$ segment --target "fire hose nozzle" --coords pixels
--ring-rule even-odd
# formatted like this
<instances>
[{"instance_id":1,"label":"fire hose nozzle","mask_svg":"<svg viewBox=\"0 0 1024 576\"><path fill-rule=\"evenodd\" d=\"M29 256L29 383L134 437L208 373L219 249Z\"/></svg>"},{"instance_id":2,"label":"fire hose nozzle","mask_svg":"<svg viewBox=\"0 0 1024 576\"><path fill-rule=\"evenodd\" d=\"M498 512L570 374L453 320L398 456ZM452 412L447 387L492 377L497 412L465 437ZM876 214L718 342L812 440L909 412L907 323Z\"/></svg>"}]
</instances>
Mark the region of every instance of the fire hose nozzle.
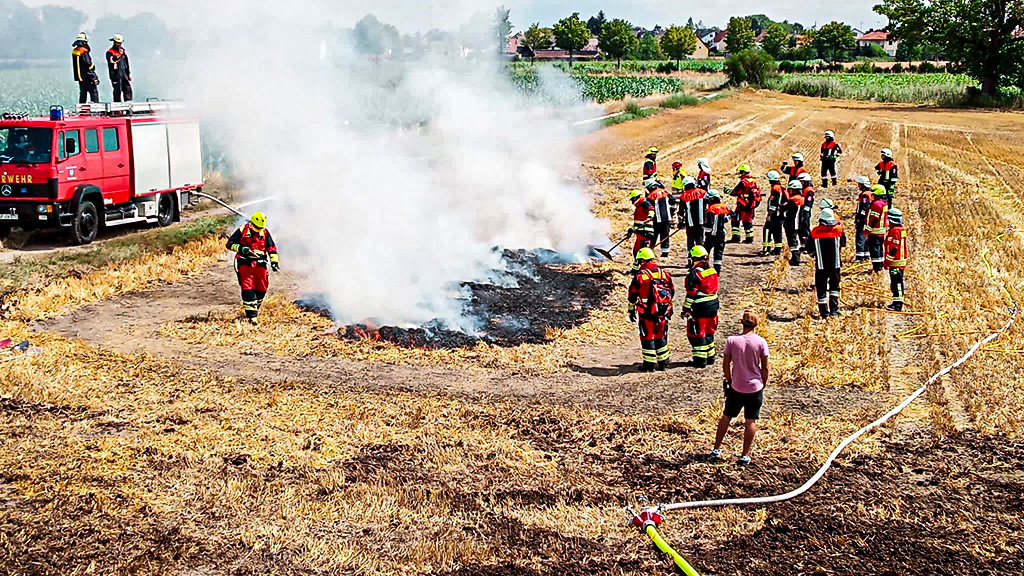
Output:
<instances>
[{"instance_id":1,"label":"fire hose nozzle","mask_svg":"<svg viewBox=\"0 0 1024 576\"><path fill-rule=\"evenodd\" d=\"M663 521L663 515L660 509L656 507L649 507L641 510L640 514L634 514L631 522L633 526L643 531L649 526L660 526Z\"/></svg>"}]
</instances>

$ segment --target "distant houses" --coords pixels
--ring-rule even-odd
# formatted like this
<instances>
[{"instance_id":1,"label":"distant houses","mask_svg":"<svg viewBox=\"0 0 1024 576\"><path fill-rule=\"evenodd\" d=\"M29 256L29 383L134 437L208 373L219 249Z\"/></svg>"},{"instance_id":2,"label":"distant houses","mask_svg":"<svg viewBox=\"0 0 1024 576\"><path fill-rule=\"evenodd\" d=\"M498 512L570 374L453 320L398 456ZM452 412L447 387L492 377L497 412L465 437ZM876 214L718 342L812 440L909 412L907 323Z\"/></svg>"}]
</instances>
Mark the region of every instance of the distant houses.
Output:
<instances>
[{"instance_id":1,"label":"distant houses","mask_svg":"<svg viewBox=\"0 0 1024 576\"><path fill-rule=\"evenodd\" d=\"M899 41L890 38L889 33L882 31L870 31L857 37L858 47L863 50L868 48L873 45L879 46L891 57L895 57L899 46Z\"/></svg>"}]
</instances>

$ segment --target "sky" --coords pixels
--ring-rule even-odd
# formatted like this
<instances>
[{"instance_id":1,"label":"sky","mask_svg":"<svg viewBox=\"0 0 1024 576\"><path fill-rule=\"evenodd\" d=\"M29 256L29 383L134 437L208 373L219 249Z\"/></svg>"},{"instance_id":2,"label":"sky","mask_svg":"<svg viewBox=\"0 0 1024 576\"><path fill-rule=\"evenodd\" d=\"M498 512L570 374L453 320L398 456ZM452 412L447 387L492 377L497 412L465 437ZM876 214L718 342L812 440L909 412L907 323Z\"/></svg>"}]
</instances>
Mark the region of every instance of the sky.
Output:
<instances>
[{"instance_id":1,"label":"sky","mask_svg":"<svg viewBox=\"0 0 1024 576\"><path fill-rule=\"evenodd\" d=\"M603 9L609 18L625 18L635 25L651 28L655 25L684 24L689 16L710 26L724 27L730 16L764 13L774 20L798 21L807 26L820 25L837 19L863 30L883 27L887 21L871 10L878 0L847 0L840 2L777 0L719 0L715 2L678 0L573 0L490 0L494 4L502 3L510 9L514 30L523 30L535 21L547 26L577 10L583 20ZM322 0L323 9L339 25L350 26L363 15L372 12L384 21L394 24L403 33L432 28L453 28L450 14L457 14L461 19L490 3L475 0ZM173 27L180 28L220 21L227 22L246 15L239 13L241 2L220 2L216 0L78 0L71 2L64 0L22 0L29 5L58 4L73 5L95 18L106 13L114 13L124 16L146 11L157 13Z\"/></svg>"}]
</instances>

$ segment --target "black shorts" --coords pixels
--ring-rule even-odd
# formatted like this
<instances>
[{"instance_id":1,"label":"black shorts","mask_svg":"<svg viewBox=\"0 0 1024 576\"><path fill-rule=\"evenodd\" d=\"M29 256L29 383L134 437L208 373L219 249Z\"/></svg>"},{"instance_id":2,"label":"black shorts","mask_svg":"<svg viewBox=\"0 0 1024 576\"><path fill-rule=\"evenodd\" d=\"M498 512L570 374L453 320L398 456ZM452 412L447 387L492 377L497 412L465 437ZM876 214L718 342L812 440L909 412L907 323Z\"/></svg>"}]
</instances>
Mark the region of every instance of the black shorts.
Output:
<instances>
[{"instance_id":1,"label":"black shorts","mask_svg":"<svg viewBox=\"0 0 1024 576\"><path fill-rule=\"evenodd\" d=\"M763 390L755 393L742 393L734 391L730 388L726 393L726 401L724 414L730 418L738 417L742 408L745 420L757 420L764 400L764 395Z\"/></svg>"}]
</instances>

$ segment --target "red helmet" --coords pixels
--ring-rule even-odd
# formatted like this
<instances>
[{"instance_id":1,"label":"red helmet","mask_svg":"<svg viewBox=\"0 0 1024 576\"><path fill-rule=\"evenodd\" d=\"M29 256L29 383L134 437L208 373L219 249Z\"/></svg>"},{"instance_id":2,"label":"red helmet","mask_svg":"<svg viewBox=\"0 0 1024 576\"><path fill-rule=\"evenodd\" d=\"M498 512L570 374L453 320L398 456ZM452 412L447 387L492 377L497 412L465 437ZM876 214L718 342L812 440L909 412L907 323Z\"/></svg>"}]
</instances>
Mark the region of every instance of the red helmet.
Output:
<instances>
[{"instance_id":1,"label":"red helmet","mask_svg":"<svg viewBox=\"0 0 1024 576\"><path fill-rule=\"evenodd\" d=\"M682 167L684 165L680 162L677 161L672 164L672 168L674 169L678 169Z\"/></svg>"}]
</instances>

